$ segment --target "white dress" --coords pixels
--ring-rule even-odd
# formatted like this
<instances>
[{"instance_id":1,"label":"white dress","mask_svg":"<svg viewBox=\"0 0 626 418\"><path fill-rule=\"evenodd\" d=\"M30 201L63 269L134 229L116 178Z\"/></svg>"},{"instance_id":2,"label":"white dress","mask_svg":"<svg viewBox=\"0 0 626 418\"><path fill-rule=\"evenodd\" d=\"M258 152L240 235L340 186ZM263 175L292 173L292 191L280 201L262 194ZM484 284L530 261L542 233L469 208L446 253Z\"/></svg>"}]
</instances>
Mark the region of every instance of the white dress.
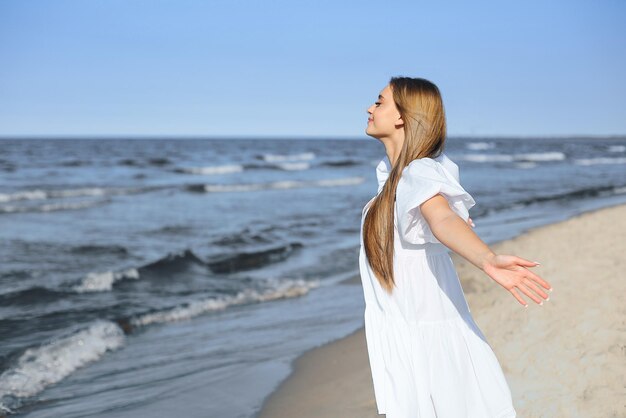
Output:
<instances>
[{"instance_id":1,"label":"white dress","mask_svg":"<svg viewBox=\"0 0 626 418\"><path fill-rule=\"evenodd\" d=\"M475 201L459 183L458 166L442 153L436 159L426 158L414 160L404 169L396 190L394 260L394 277L396 285L391 296L381 287L367 260L363 244L363 222L368 209L366 204L362 212L361 229L360 270L366 306L364 315L367 345L378 413L393 418L507 418L516 416L510 391L498 361L491 347L473 319L447 248L435 238L420 212L419 205L439 192L446 197L452 209L466 222L469 216L468 209L475 205ZM376 167L379 194L392 168L386 156Z\"/></svg>"}]
</instances>

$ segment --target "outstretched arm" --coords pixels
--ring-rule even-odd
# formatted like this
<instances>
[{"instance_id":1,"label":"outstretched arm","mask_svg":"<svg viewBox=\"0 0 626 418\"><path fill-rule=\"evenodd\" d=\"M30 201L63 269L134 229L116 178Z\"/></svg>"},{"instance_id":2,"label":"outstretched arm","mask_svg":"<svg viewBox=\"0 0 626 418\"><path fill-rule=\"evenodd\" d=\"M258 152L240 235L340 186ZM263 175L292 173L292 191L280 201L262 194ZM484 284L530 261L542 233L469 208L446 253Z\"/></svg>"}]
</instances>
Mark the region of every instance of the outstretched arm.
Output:
<instances>
[{"instance_id":1,"label":"outstretched arm","mask_svg":"<svg viewBox=\"0 0 626 418\"><path fill-rule=\"evenodd\" d=\"M482 270L495 281L509 291L523 306L529 306L518 292L523 293L538 304L543 304L543 299L547 299L548 295L540 286L550 291L553 290L548 282L529 270L527 267L533 267L539 264L513 255L499 255L494 253L489 246L480 239L468 224L451 209L446 198L439 193L420 205L421 214L427 222L434 236L443 244ZM535 293L543 298L539 298Z\"/></svg>"}]
</instances>

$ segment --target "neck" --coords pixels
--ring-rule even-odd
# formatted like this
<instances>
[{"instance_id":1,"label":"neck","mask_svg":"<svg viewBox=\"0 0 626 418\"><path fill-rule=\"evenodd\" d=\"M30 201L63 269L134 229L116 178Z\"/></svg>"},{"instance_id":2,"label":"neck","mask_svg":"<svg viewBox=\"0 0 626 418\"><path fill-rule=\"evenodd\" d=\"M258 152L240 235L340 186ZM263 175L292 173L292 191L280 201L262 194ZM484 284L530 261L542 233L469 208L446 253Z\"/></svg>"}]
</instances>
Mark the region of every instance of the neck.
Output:
<instances>
[{"instance_id":1,"label":"neck","mask_svg":"<svg viewBox=\"0 0 626 418\"><path fill-rule=\"evenodd\" d=\"M381 142L384 144L389 161L392 167L394 166L403 146L404 138L404 132L401 128L395 132L393 136L381 138Z\"/></svg>"}]
</instances>

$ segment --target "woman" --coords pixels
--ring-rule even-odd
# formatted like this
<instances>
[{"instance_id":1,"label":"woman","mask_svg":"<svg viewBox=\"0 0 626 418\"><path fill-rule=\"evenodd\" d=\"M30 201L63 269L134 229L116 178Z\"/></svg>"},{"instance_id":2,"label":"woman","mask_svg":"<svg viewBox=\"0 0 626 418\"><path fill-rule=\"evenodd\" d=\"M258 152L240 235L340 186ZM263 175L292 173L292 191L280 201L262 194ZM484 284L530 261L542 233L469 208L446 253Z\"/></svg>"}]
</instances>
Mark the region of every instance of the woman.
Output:
<instances>
[{"instance_id":1,"label":"woman","mask_svg":"<svg viewBox=\"0 0 626 418\"><path fill-rule=\"evenodd\" d=\"M378 101L366 111L370 114L366 133L384 143L387 156L377 165L378 193L365 207L362 214L360 264L366 307L364 316L368 351L378 411L390 418L500 418L516 416L509 388L494 352L472 317L448 250L453 250L484 272L513 295L522 306L528 307L521 293L540 304L549 299L543 288L552 290L549 283L528 269L539 264L513 255L496 254L471 230L468 211L476 202L459 184L458 167L443 153L446 131L444 108L439 90L433 83L421 78L393 77L378 97Z\"/></svg>"}]
</instances>

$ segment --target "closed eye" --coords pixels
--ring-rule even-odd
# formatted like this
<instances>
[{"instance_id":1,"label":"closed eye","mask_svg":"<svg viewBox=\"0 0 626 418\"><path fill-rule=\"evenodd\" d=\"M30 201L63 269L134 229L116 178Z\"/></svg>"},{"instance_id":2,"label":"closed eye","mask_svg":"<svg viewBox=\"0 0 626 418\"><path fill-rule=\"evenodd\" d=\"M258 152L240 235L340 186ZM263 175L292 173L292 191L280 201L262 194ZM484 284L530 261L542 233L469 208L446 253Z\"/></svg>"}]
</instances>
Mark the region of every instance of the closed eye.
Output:
<instances>
[{"instance_id":1,"label":"closed eye","mask_svg":"<svg viewBox=\"0 0 626 418\"><path fill-rule=\"evenodd\" d=\"M380 105L382 103L380 102L375 102L376 105Z\"/></svg>"}]
</instances>

